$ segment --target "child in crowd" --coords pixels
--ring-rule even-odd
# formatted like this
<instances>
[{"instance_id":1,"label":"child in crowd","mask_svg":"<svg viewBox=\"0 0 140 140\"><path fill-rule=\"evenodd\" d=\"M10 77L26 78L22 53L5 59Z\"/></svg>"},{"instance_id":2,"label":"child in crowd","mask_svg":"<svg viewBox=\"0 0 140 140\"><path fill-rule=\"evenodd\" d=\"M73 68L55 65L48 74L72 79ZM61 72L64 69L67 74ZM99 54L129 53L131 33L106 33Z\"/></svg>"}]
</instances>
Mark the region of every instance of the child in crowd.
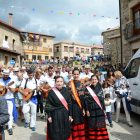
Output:
<instances>
[{"instance_id":1,"label":"child in crowd","mask_svg":"<svg viewBox=\"0 0 140 140\"><path fill-rule=\"evenodd\" d=\"M115 100L111 100L110 98L110 94L108 93L106 93L105 96L105 101L104 99L105 104L106 112L108 120L109 124L110 122L110 127L113 127L111 116L111 104L115 102L116 100L116 98L113 99Z\"/></svg>"},{"instance_id":2,"label":"child in crowd","mask_svg":"<svg viewBox=\"0 0 140 140\"><path fill-rule=\"evenodd\" d=\"M110 94L110 91L108 83L105 81L105 83L104 81L102 85L103 91L104 96L105 98L105 94L108 93Z\"/></svg>"}]
</instances>

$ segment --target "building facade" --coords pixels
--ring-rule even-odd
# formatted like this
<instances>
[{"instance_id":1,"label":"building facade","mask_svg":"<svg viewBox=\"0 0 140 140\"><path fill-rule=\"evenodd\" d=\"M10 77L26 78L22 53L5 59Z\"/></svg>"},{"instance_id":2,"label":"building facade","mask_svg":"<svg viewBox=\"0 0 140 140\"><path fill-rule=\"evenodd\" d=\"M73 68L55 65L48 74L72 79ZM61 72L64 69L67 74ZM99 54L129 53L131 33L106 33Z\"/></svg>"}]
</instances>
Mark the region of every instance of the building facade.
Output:
<instances>
[{"instance_id":1,"label":"building facade","mask_svg":"<svg viewBox=\"0 0 140 140\"><path fill-rule=\"evenodd\" d=\"M12 65L10 65L10 60L14 60L15 62L15 66L19 66L22 61L23 50L22 49L22 39L20 37L20 30L19 30L8 24L2 21L0 21L0 64L4 66L6 68L7 68Z\"/></svg>"},{"instance_id":2,"label":"building facade","mask_svg":"<svg viewBox=\"0 0 140 140\"><path fill-rule=\"evenodd\" d=\"M75 42L65 39L65 40L55 43L54 44L54 58L57 59L65 59L67 62L70 58L71 59L76 56L80 56L81 57L86 56L90 56L91 54L91 46L80 43Z\"/></svg>"},{"instance_id":3,"label":"building facade","mask_svg":"<svg viewBox=\"0 0 140 140\"><path fill-rule=\"evenodd\" d=\"M116 26L118 27L110 28L109 28L105 31L103 31L101 35L103 36L103 41L104 55L108 55L111 54L111 50L110 47L111 49L110 41L109 37L117 35L121 34L120 33L120 26Z\"/></svg>"},{"instance_id":4,"label":"building facade","mask_svg":"<svg viewBox=\"0 0 140 140\"><path fill-rule=\"evenodd\" d=\"M23 45L23 49L25 53L26 59L29 60L33 60L31 59L38 60L44 60L53 58L53 38L55 38L55 36L48 35L44 34L29 32L25 31L21 31L22 37L24 38Z\"/></svg>"},{"instance_id":5,"label":"building facade","mask_svg":"<svg viewBox=\"0 0 140 140\"><path fill-rule=\"evenodd\" d=\"M110 44L110 49L111 59L111 63L114 65L119 65L120 62L121 64L121 43L120 34L114 36L108 37Z\"/></svg>"},{"instance_id":6,"label":"building facade","mask_svg":"<svg viewBox=\"0 0 140 140\"><path fill-rule=\"evenodd\" d=\"M103 54L103 46L101 46L93 45L91 48L91 55L96 55Z\"/></svg>"},{"instance_id":7,"label":"building facade","mask_svg":"<svg viewBox=\"0 0 140 140\"><path fill-rule=\"evenodd\" d=\"M126 66L132 57L140 47L140 0L120 0L121 4L121 17L122 33L122 37L123 57L123 64Z\"/></svg>"}]
</instances>

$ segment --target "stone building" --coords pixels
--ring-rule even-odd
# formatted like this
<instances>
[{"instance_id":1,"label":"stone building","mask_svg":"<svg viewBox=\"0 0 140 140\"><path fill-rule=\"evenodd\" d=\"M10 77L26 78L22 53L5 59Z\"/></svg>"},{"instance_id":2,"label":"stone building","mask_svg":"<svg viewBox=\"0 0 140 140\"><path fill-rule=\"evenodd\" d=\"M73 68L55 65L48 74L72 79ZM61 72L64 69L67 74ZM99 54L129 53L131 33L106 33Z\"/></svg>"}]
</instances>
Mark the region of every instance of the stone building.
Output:
<instances>
[{"instance_id":1,"label":"stone building","mask_svg":"<svg viewBox=\"0 0 140 140\"><path fill-rule=\"evenodd\" d=\"M93 45L91 48L91 55L94 55L103 54L103 47L101 46Z\"/></svg>"},{"instance_id":2,"label":"stone building","mask_svg":"<svg viewBox=\"0 0 140 140\"><path fill-rule=\"evenodd\" d=\"M53 58L53 38L55 38L55 36L48 35L44 34L29 32L25 31L21 31L22 36L24 39L23 43L23 47L25 54L27 60L33 59L40 60L50 59ZM38 36L38 39L35 39L34 35L35 36ZM33 36L33 37L34 38L30 37L28 36Z\"/></svg>"},{"instance_id":3,"label":"stone building","mask_svg":"<svg viewBox=\"0 0 140 140\"><path fill-rule=\"evenodd\" d=\"M109 28L105 31L103 31L101 35L103 36L103 45L104 51L103 51L105 55L107 55L111 54L111 50L110 47L111 49L110 41L109 37L114 36L120 34L120 26L116 26L118 27L110 28Z\"/></svg>"},{"instance_id":4,"label":"stone building","mask_svg":"<svg viewBox=\"0 0 140 140\"><path fill-rule=\"evenodd\" d=\"M122 40L123 56L123 64L126 66L132 57L140 47L140 0L120 0L121 6L121 17L122 33Z\"/></svg>"},{"instance_id":5,"label":"stone building","mask_svg":"<svg viewBox=\"0 0 140 140\"><path fill-rule=\"evenodd\" d=\"M84 56L90 56L91 54L91 46L80 43L79 43L65 39L65 40L55 43L54 44L54 58L56 59L60 59L64 58L66 61L70 58L77 56L83 57Z\"/></svg>"},{"instance_id":6,"label":"stone building","mask_svg":"<svg viewBox=\"0 0 140 140\"><path fill-rule=\"evenodd\" d=\"M114 65L119 65L117 64L121 63L121 43L120 34L116 35L113 36L109 37L108 37L110 44L110 49L111 59L111 63Z\"/></svg>"},{"instance_id":7,"label":"stone building","mask_svg":"<svg viewBox=\"0 0 140 140\"><path fill-rule=\"evenodd\" d=\"M24 54L22 48L22 39L20 35L20 30L19 30L16 28L12 26L12 14L9 14L9 23L11 24L8 24L0 20L0 64L4 66L6 68L7 68L12 65L10 65L10 60L14 60L15 62L15 66L20 66L20 62L21 63L24 56Z\"/></svg>"}]
</instances>

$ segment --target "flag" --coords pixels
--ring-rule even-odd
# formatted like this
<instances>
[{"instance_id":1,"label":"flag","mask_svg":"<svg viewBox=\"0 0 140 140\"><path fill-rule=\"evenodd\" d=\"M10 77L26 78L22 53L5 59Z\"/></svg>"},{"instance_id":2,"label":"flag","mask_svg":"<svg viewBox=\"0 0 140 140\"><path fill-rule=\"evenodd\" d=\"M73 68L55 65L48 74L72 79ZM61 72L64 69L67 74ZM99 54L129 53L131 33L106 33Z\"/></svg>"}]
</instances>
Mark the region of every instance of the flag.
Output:
<instances>
[{"instance_id":1,"label":"flag","mask_svg":"<svg viewBox=\"0 0 140 140\"><path fill-rule=\"evenodd\" d=\"M27 35L28 37L28 33L24 33L25 38Z\"/></svg>"},{"instance_id":2,"label":"flag","mask_svg":"<svg viewBox=\"0 0 140 140\"><path fill-rule=\"evenodd\" d=\"M34 11L35 11L34 7L33 10Z\"/></svg>"},{"instance_id":3,"label":"flag","mask_svg":"<svg viewBox=\"0 0 140 140\"><path fill-rule=\"evenodd\" d=\"M63 12L60 12L61 15Z\"/></svg>"},{"instance_id":4,"label":"flag","mask_svg":"<svg viewBox=\"0 0 140 140\"><path fill-rule=\"evenodd\" d=\"M80 13L77 14L80 15Z\"/></svg>"},{"instance_id":5,"label":"flag","mask_svg":"<svg viewBox=\"0 0 140 140\"><path fill-rule=\"evenodd\" d=\"M73 13L68 13L71 15Z\"/></svg>"},{"instance_id":6,"label":"flag","mask_svg":"<svg viewBox=\"0 0 140 140\"><path fill-rule=\"evenodd\" d=\"M39 35L35 35L34 38L35 40L39 39Z\"/></svg>"},{"instance_id":7,"label":"flag","mask_svg":"<svg viewBox=\"0 0 140 140\"><path fill-rule=\"evenodd\" d=\"M31 34L29 34L30 39L31 38L33 38L35 37Z\"/></svg>"},{"instance_id":8,"label":"flag","mask_svg":"<svg viewBox=\"0 0 140 140\"><path fill-rule=\"evenodd\" d=\"M40 10L43 12L44 10L45 9Z\"/></svg>"},{"instance_id":9,"label":"flag","mask_svg":"<svg viewBox=\"0 0 140 140\"><path fill-rule=\"evenodd\" d=\"M97 15L92 15L95 17Z\"/></svg>"},{"instance_id":10,"label":"flag","mask_svg":"<svg viewBox=\"0 0 140 140\"><path fill-rule=\"evenodd\" d=\"M118 19L118 18L119 17L115 18Z\"/></svg>"},{"instance_id":11,"label":"flag","mask_svg":"<svg viewBox=\"0 0 140 140\"><path fill-rule=\"evenodd\" d=\"M23 9L25 9L24 6Z\"/></svg>"},{"instance_id":12,"label":"flag","mask_svg":"<svg viewBox=\"0 0 140 140\"><path fill-rule=\"evenodd\" d=\"M52 9L51 12L52 13L53 13Z\"/></svg>"}]
</instances>

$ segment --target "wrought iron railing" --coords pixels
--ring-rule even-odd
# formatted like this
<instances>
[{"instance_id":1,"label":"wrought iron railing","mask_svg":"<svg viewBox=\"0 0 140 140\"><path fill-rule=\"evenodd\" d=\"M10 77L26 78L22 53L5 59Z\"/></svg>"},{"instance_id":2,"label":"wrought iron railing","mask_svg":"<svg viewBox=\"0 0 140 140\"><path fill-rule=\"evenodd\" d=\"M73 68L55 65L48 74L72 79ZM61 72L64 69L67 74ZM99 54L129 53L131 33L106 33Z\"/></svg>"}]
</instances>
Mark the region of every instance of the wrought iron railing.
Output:
<instances>
[{"instance_id":1,"label":"wrought iron railing","mask_svg":"<svg viewBox=\"0 0 140 140\"><path fill-rule=\"evenodd\" d=\"M137 30L140 30L140 18L138 19L137 19L127 24L126 23L126 28L124 29L124 33L125 39L129 39L137 35L140 35L140 32Z\"/></svg>"}]
</instances>

